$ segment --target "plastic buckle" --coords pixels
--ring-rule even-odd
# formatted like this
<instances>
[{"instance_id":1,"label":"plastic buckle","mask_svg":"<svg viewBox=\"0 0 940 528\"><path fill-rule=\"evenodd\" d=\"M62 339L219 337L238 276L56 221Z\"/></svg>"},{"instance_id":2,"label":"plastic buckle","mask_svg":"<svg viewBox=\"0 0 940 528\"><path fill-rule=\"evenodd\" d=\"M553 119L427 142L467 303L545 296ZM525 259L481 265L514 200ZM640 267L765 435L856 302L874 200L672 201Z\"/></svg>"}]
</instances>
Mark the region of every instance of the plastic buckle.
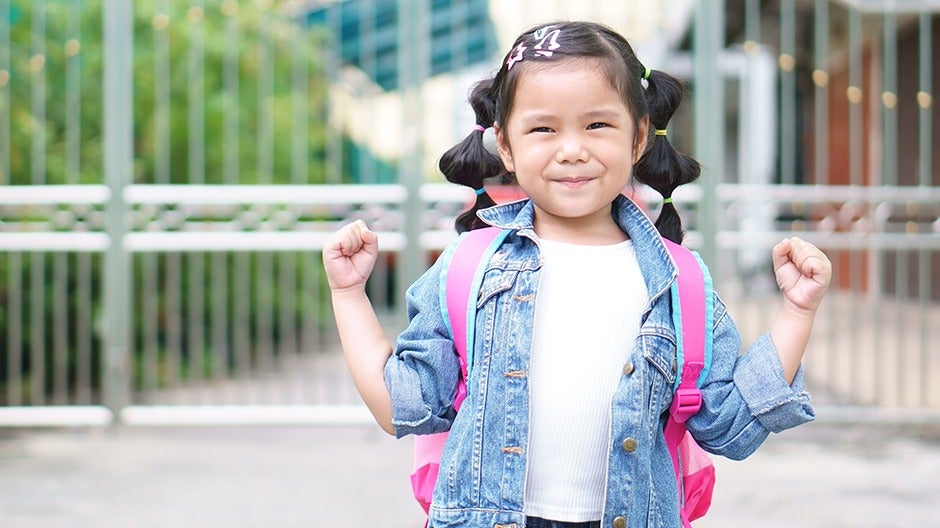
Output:
<instances>
[{"instance_id":1,"label":"plastic buckle","mask_svg":"<svg viewBox=\"0 0 940 528\"><path fill-rule=\"evenodd\" d=\"M699 389L680 389L675 392L673 401L670 408L670 413L675 421L679 423L684 423L687 419L695 414L700 410L702 403L702 397Z\"/></svg>"}]
</instances>

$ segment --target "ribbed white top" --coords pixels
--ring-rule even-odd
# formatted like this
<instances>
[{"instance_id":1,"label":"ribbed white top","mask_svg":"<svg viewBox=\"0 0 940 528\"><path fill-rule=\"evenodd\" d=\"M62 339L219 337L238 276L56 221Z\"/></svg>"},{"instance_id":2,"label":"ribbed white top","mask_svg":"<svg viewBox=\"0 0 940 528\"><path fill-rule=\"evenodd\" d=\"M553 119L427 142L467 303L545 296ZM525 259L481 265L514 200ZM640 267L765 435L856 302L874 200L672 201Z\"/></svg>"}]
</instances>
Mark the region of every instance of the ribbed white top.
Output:
<instances>
[{"instance_id":1,"label":"ribbed white top","mask_svg":"<svg viewBox=\"0 0 940 528\"><path fill-rule=\"evenodd\" d=\"M641 316L649 298L631 241L605 246L584 246L540 239L544 259L535 309L533 345L529 375L530 409L528 468L525 501L525 514L560 521L580 522L601 519L604 500L609 434L611 399L623 374L623 368L639 330Z\"/></svg>"}]
</instances>

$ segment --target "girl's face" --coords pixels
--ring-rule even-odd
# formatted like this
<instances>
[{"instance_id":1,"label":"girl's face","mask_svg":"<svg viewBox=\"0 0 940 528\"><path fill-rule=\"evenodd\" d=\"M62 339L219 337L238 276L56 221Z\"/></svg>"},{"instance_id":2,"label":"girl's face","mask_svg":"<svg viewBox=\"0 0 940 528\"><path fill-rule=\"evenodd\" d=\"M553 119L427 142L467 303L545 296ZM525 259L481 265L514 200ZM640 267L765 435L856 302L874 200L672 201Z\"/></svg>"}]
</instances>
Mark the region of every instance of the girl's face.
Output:
<instances>
[{"instance_id":1,"label":"girl's face","mask_svg":"<svg viewBox=\"0 0 940 528\"><path fill-rule=\"evenodd\" d=\"M512 111L505 123L499 123L495 126L500 155L507 169L514 173L521 188L532 200L535 207L535 228L540 237L591 244L607 243L624 237L610 215L612 201L628 185L634 163L644 151L648 118L644 118L637 127L618 93L610 84L596 60L576 59L532 67L521 73L516 89ZM521 63L517 67L529 66Z\"/></svg>"}]
</instances>

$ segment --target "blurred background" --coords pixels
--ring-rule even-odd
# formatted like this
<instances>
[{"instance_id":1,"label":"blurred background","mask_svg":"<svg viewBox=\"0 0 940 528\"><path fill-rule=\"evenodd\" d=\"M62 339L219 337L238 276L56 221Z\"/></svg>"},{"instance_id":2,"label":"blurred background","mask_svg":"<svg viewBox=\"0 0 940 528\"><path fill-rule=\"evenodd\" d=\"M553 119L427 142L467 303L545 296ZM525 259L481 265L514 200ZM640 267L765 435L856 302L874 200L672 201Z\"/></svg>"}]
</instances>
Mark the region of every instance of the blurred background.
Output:
<instances>
[{"instance_id":1,"label":"blurred background","mask_svg":"<svg viewBox=\"0 0 940 528\"><path fill-rule=\"evenodd\" d=\"M831 423L934 427L940 424L940 164L940 117L931 100L940 67L940 2L925 0L649 0L644 2L432 0L150 0L0 0L0 433L54 427L109 429L142 426L230 425L331 427L369 422L339 354L319 252L329 233L353 219L363 219L380 234L380 260L368 290L391 336L404 326L403 291L454 236L453 219L473 199L472 191L445 183L435 164L441 153L471 132L475 121L466 99L473 82L493 73L516 35L535 24L561 18L602 21L628 36L644 64L684 79L692 92L669 126L670 141L702 162L704 175L675 195L688 230L686 244L700 251L747 342L766 330L779 308L769 250L779 239L796 233L826 250L836 271L804 364L822 419ZM639 187L629 192L655 216L656 194ZM519 196L506 182L491 182L490 192L500 200Z\"/></svg>"}]
</instances>

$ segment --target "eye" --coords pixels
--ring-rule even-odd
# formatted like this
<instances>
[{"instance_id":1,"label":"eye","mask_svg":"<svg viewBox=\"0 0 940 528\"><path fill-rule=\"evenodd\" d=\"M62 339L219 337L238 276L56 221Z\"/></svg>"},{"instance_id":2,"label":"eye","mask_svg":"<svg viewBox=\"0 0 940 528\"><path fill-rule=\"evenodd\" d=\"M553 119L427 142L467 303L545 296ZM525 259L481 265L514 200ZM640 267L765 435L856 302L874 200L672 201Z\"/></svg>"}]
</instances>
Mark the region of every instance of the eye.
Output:
<instances>
[{"instance_id":1,"label":"eye","mask_svg":"<svg viewBox=\"0 0 940 528\"><path fill-rule=\"evenodd\" d=\"M530 132L533 133L549 133L553 131L550 127L541 126L539 127L533 127Z\"/></svg>"},{"instance_id":2,"label":"eye","mask_svg":"<svg viewBox=\"0 0 940 528\"><path fill-rule=\"evenodd\" d=\"M601 122L596 122L591 124L587 127L588 129L589 130L594 130L608 127L609 126L607 123Z\"/></svg>"}]
</instances>

